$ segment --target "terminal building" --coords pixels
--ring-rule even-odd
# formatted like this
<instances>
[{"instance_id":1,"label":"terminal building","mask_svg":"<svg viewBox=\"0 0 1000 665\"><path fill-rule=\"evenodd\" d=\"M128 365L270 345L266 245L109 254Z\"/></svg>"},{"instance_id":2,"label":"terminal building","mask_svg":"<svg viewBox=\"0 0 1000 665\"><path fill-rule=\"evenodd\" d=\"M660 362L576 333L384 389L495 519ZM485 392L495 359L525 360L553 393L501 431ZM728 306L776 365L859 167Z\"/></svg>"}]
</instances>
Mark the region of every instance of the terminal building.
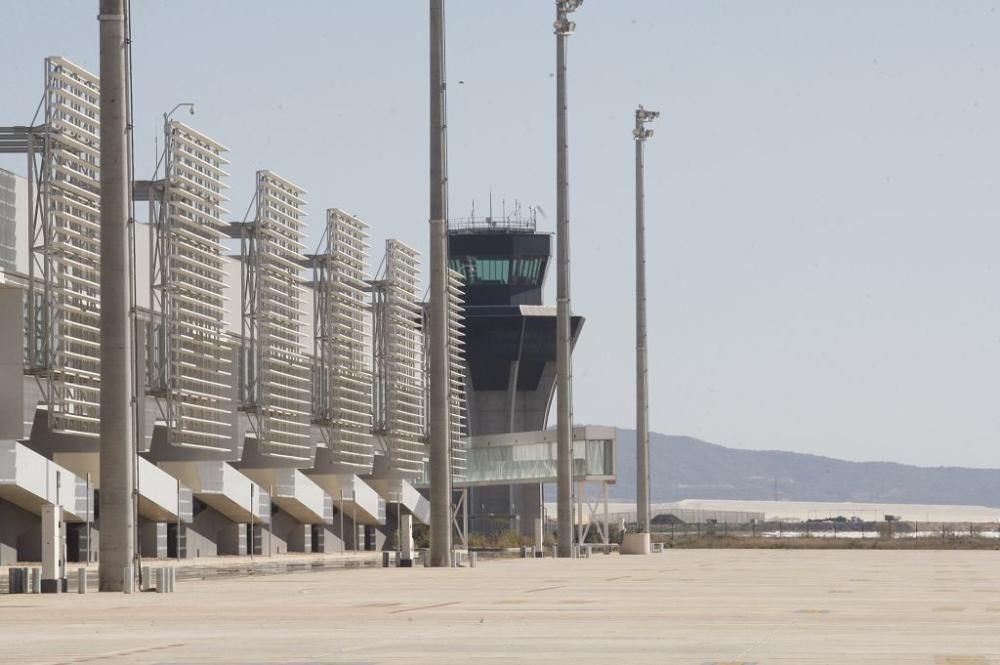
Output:
<instances>
[{"instance_id":1,"label":"terminal building","mask_svg":"<svg viewBox=\"0 0 1000 665\"><path fill-rule=\"evenodd\" d=\"M426 409L427 375L419 253L399 240L388 240L381 261L370 261L367 223L338 207L321 214L322 240L310 253L305 236L309 194L285 175L262 169L254 174L254 197L244 220L232 220L226 208L229 151L224 145L184 123L167 119L160 168L150 180L135 181L136 218L133 246L135 457L137 531L141 556L155 558L397 548L415 524L429 524ZM43 520L57 519L68 561L95 561L100 530L99 414L99 86L96 76L63 57L47 58L42 113L31 126L0 127L0 153L25 156L24 175L0 170L0 564L40 560ZM450 407L456 543L467 546L470 532L516 531L529 539L542 539L543 484L555 481L555 436L546 423L554 389L555 309L541 302L551 238L535 231L534 220L458 221L450 229ZM614 481L614 429L582 426L574 431L574 476L581 519L587 483L602 486ZM584 322L575 317L574 337Z\"/></svg>"}]
</instances>

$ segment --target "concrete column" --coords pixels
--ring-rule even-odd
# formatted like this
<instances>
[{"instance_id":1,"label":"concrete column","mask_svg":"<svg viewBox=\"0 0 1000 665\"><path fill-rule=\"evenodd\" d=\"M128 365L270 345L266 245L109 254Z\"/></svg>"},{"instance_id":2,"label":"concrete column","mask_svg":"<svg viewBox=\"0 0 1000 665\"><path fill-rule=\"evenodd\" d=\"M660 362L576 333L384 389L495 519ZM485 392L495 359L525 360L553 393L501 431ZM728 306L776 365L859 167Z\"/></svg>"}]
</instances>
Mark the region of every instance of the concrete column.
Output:
<instances>
[{"instance_id":1,"label":"concrete column","mask_svg":"<svg viewBox=\"0 0 1000 665\"><path fill-rule=\"evenodd\" d=\"M42 568L41 591L45 593L58 593L61 589L61 583L63 563L62 559L63 545L61 535L62 508L58 506L48 504L42 507Z\"/></svg>"},{"instance_id":2,"label":"concrete column","mask_svg":"<svg viewBox=\"0 0 1000 665\"><path fill-rule=\"evenodd\" d=\"M100 133L101 207L100 269L100 364L101 368L100 425L101 528L99 577L101 591L122 591L125 587L125 568L133 561L135 546L133 503L133 450L134 444L130 382L132 359L129 325L129 286L127 229L130 185L128 168L125 29L124 0L99 0L100 39L101 123Z\"/></svg>"},{"instance_id":3,"label":"concrete column","mask_svg":"<svg viewBox=\"0 0 1000 665\"><path fill-rule=\"evenodd\" d=\"M646 290L645 211L644 182L644 145L646 140L652 136L653 132L645 128L645 123L655 119L659 114L639 106L635 113L635 126L633 133L635 148L636 281L636 447L637 461L636 466L637 480L636 487L637 521L640 532L648 534L650 530L649 452L649 411L648 388Z\"/></svg>"},{"instance_id":4,"label":"concrete column","mask_svg":"<svg viewBox=\"0 0 1000 665\"><path fill-rule=\"evenodd\" d=\"M566 41L575 26L566 16L580 3L573 0L556 0L557 14L555 23L557 92L556 96L557 134L557 336L556 344L557 358L557 489L558 555L565 559L573 556L572 460L572 429L573 419L572 396L572 360L570 278L569 199L567 106L566 77Z\"/></svg>"},{"instance_id":5,"label":"concrete column","mask_svg":"<svg viewBox=\"0 0 1000 665\"><path fill-rule=\"evenodd\" d=\"M448 392L449 388L449 364L447 288L447 184L445 100L446 96L444 20L443 0L430 0L430 296L429 348L430 360L430 415L429 444L431 496L431 566L449 567L452 535L451 522L451 460Z\"/></svg>"}]
</instances>

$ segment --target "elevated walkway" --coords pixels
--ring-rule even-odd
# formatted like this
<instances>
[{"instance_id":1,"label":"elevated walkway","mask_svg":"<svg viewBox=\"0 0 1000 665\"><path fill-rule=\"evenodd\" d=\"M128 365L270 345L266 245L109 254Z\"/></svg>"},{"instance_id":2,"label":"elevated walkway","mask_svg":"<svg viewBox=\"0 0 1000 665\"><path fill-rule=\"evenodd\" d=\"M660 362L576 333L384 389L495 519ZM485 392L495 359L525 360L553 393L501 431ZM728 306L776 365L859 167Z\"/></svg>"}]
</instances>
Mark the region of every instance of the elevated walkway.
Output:
<instances>
[{"instance_id":1,"label":"elevated walkway","mask_svg":"<svg viewBox=\"0 0 1000 665\"><path fill-rule=\"evenodd\" d=\"M454 479L453 488L499 485L552 483L557 482L557 432L553 430L534 431L474 436L470 437L465 475ZM589 425L573 428L573 478L575 482L593 482L614 483L616 479L615 458L617 438L615 428ZM429 475L425 465L425 473L414 483L421 488L429 488Z\"/></svg>"}]
</instances>

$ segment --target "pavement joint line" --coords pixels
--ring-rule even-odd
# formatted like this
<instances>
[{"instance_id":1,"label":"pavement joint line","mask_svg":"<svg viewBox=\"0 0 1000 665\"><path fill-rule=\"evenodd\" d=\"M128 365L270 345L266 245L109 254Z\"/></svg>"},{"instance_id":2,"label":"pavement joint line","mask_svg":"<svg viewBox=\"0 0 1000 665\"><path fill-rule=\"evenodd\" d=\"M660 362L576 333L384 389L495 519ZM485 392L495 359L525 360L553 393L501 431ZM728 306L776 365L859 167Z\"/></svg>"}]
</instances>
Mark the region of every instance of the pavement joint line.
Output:
<instances>
[{"instance_id":1,"label":"pavement joint line","mask_svg":"<svg viewBox=\"0 0 1000 665\"><path fill-rule=\"evenodd\" d=\"M179 647L186 646L186 643L171 643L159 645L108 652L104 653L72 658L68 660L51 662L47 665L74 665L78 663L97 662L102 662L108 659L136 655Z\"/></svg>"},{"instance_id":2,"label":"pavement joint line","mask_svg":"<svg viewBox=\"0 0 1000 665\"><path fill-rule=\"evenodd\" d=\"M558 585L554 586L542 587L530 589L525 590L523 593L534 593L538 592L558 589L567 588L567 585Z\"/></svg>"},{"instance_id":3,"label":"pavement joint line","mask_svg":"<svg viewBox=\"0 0 1000 665\"><path fill-rule=\"evenodd\" d=\"M431 609L449 606L457 605L461 603L461 601L449 601L451 602L446 602L434 604L394 610L390 611L389 614L396 614L409 612L427 609Z\"/></svg>"}]
</instances>

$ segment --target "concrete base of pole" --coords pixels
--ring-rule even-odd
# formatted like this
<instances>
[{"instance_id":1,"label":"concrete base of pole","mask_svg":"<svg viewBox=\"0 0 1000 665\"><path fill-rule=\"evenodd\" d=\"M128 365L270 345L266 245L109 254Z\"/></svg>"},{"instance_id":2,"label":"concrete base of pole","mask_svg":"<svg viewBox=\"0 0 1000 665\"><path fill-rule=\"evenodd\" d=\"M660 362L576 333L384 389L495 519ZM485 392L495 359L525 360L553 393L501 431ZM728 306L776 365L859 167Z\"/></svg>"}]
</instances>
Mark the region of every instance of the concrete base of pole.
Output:
<instances>
[{"instance_id":1,"label":"concrete base of pole","mask_svg":"<svg viewBox=\"0 0 1000 665\"><path fill-rule=\"evenodd\" d=\"M621 548L621 554L630 555L644 555L649 554L651 550L650 543L650 533L625 533Z\"/></svg>"}]
</instances>

